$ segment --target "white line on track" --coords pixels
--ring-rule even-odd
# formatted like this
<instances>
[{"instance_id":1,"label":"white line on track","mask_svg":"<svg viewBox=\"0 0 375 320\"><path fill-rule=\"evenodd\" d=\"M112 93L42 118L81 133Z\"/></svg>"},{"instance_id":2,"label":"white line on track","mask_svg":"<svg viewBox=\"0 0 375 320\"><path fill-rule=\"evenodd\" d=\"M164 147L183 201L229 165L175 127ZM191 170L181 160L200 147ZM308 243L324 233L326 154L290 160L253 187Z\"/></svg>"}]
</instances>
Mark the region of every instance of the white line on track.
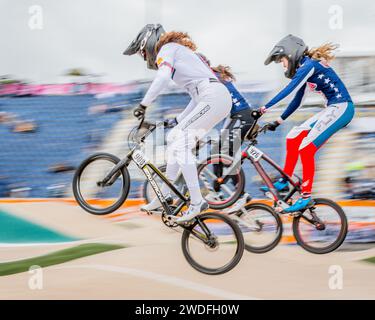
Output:
<instances>
[{"instance_id":1,"label":"white line on track","mask_svg":"<svg viewBox=\"0 0 375 320\"><path fill-rule=\"evenodd\" d=\"M197 283L187 280L172 276L169 276L153 272L147 271L126 267L122 267L110 265L93 264L91 265L80 265L52 267L51 269L83 268L90 269L120 273L147 279L183 288L188 289L213 296L223 299L238 300L258 300L258 298L253 297L239 294L228 291Z\"/></svg>"}]
</instances>

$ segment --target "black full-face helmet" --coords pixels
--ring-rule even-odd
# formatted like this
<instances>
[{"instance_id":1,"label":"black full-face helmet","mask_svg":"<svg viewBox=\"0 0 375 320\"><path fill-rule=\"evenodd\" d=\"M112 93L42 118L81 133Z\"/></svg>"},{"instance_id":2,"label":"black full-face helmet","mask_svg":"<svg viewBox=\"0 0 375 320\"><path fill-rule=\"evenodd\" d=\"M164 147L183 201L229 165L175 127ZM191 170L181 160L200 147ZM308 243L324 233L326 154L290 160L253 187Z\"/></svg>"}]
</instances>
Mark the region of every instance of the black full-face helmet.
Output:
<instances>
[{"instance_id":1,"label":"black full-face helmet","mask_svg":"<svg viewBox=\"0 0 375 320\"><path fill-rule=\"evenodd\" d=\"M132 55L138 53L142 56L147 63L147 67L154 70L158 69L157 65L155 60L156 60L157 53L155 49L156 45L159 40L161 36L165 31L161 24L147 24L138 34L128 47L123 53L125 55Z\"/></svg>"},{"instance_id":2,"label":"black full-face helmet","mask_svg":"<svg viewBox=\"0 0 375 320\"><path fill-rule=\"evenodd\" d=\"M308 50L307 46L301 38L289 34L278 42L271 51L263 64L267 65L274 61L274 62L279 63L282 57L286 57L288 61L288 67L284 74L288 78L292 78L295 74L300 61L304 54Z\"/></svg>"}]
</instances>

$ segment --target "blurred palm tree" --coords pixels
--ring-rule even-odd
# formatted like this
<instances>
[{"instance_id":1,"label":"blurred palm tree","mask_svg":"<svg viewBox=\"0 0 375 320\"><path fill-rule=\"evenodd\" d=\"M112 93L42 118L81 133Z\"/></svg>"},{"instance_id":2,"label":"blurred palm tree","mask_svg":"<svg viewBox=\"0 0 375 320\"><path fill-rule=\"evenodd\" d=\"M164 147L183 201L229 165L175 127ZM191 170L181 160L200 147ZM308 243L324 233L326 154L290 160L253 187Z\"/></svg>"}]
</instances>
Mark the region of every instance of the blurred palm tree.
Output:
<instances>
[{"instance_id":1,"label":"blurred palm tree","mask_svg":"<svg viewBox=\"0 0 375 320\"><path fill-rule=\"evenodd\" d=\"M65 76L80 77L84 77L90 75L82 68L71 68L73 69L68 69L64 74Z\"/></svg>"},{"instance_id":2,"label":"blurred palm tree","mask_svg":"<svg viewBox=\"0 0 375 320\"><path fill-rule=\"evenodd\" d=\"M62 75L70 78L72 82L77 83L89 83L100 82L101 78L105 75L97 73L99 74L90 73L86 70L82 68L72 68L65 71Z\"/></svg>"},{"instance_id":3,"label":"blurred palm tree","mask_svg":"<svg viewBox=\"0 0 375 320\"><path fill-rule=\"evenodd\" d=\"M4 76L0 76L0 84L11 84L23 82L14 78L10 75L2 75Z\"/></svg>"}]
</instances>

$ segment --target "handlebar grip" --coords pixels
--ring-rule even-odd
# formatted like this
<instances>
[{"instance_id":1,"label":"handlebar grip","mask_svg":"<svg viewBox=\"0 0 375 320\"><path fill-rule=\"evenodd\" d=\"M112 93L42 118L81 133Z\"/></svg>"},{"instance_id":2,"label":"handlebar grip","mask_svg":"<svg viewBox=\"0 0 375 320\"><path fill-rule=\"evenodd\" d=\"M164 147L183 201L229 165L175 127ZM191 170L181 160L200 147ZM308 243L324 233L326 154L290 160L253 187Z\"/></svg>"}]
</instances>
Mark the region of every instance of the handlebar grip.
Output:
<instances>
[{"instance_id":1,"label":"handlebar grip","mask_svg":"<svg viewBox=\"0 0 375 320\"><path fill-rule=\"evenodd\" d=\"M135 117L139 117L139 116L143 115L143 112L139 111L140 110L135 110L133 114L134 114Z\"/></svg>"},{"instance_id":2,"label":"handlebar grip","mask_svg":"<svg viewBox=\"0 0 375 320\"><path fill-rule=\"evenodd\" d=\"M260 118L262 116L261 112L257 110L253 110L251 113L252 117L256 120Z\"/></svg>"}]
</instances>

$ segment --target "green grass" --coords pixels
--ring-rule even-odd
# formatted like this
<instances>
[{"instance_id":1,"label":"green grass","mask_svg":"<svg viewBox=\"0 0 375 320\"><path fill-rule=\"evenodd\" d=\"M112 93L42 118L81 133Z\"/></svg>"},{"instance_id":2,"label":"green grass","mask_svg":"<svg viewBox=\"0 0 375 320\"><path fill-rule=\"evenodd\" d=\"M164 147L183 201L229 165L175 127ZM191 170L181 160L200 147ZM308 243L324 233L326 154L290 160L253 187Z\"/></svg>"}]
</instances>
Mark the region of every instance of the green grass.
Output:
<instances>
[{"instance_id":1,"label":"green grass","mask_svg":"<svg viewBox=\"0 0 375 320\"><path fill-rule=\"evenodd\" d=\"M84 244L54 252L48 254L27 259L14 261L10 262L0 263L0 276L5 276L28 271L31 266L36 265L42 267L46 267L59 264L80 258L105 252L120 249L125 246L109 244L93 243L88 244Z\"/></svg>"},{"instance_id":2,"label":"green grass","mask_svg":"<svg viewBox=\"0 0 375 320\"><path fill-rule=\"evenodd\" d=\"M375 257L369 257L371 258L367 258L362 261L365 261L370 263L374 263L375 265Z\"/></svg>"}]
</instances>

